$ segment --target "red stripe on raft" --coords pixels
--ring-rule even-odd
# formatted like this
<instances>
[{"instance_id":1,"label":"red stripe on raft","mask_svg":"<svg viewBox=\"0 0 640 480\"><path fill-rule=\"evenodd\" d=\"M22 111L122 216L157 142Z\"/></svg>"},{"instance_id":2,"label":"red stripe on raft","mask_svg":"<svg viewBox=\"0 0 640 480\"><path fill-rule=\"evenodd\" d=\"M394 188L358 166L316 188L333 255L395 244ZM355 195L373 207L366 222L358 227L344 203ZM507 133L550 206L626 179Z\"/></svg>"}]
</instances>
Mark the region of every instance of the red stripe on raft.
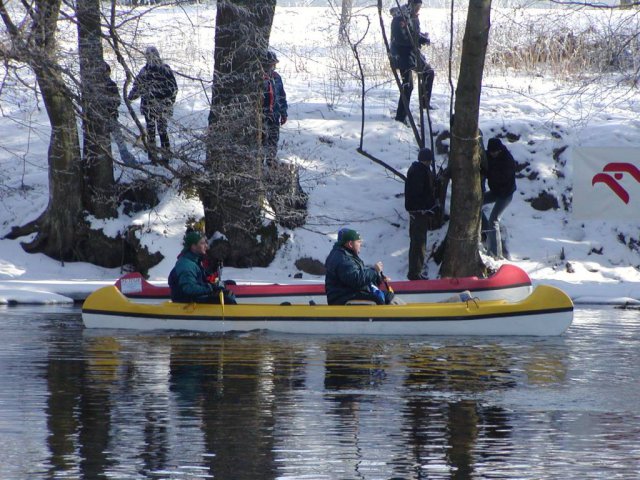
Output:
<instances>
[{"instance_id":1,"label":"red stripe on raft","mask_svg":"<svg viewBox=\"0 0 640 480\"><path fill-rule=\"evenodd\" d=\"M444 292L468 290L475 291L482 291L510 287L531 285L531 280L525 271L514 265L505 264L493 275L487 278L469 277L411 281L400 281L390 282L391 287L398 293ZM239 297L273 297L295 295L324 295L324 284L270 284L268 285L230 285L226 287ZM168 286L156 286L146 281L140 273L129 273L116 281L116 287L129 297L136 298L165 298L170 297L170 291ZM132 283L141 287L138 291L128 290ZM123 280L127 288L122 288Z\"/></svg>"}]
</instances>

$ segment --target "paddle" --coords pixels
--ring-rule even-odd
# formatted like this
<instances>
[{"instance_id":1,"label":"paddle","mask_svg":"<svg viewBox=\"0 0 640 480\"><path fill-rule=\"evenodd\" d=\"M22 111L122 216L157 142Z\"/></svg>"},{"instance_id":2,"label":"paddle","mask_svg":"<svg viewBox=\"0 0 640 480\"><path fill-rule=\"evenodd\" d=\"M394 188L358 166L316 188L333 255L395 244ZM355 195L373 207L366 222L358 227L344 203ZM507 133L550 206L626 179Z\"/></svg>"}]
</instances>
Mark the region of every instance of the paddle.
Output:
<instances>
[{"instance_id":1,"label":"paddle","mask_svg":"<svg viewBox=\"0 0 640 480\"><path fill-rule=\"evenodd\" d=\"M387 278L381 270L380 273L380 274L385 285L385 286L390 293L394 294L394 290L393 289L390 285L386 278Z\"/></svg>"}]
</instances>

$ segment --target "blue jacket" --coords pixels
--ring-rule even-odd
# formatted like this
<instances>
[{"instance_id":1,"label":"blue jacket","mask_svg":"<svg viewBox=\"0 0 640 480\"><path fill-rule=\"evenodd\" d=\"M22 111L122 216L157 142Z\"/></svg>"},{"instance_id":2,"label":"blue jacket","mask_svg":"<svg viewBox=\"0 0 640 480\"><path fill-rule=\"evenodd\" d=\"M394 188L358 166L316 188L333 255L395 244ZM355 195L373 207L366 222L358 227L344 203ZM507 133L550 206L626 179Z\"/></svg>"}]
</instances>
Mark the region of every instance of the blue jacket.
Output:
<instances>
[{"instance_id":1,"label":"blue jacket","mask_svg":"<svg viewBox=\"0 0 640 480\"><path fill-rule=\"evenodd\" d=\"M202 257L191 252L187 251L179 257L174 268L169 275L169 284L171 292L171 299L175 302L185 303L203 301L210 299L222 289L215 286L208 282L207 277L209 272L203 268L201 263Z\"/></svg>"},{"instance_id":2,"label":"blue jacket","mask_svg":"<svg viewBox=\"0 0 640 480\"><path fill-rule=\"evenodd\" d=\"M276 71L272 71L270 76L268 76L264 79L263 106L263 113L264 117L273 122L279 123L281 117L287 117L288 106L282 78Z\"/></svg>"},{"instance_id":3,"label":"blue jacket","mask_svg":"<svg viewBox=\"0 0 640 480\"><path fill-rule=\"evenodd\" d=\"M363 261L353 252L336 243L325 261L326 274L325 279L325 287L328 304L333 305L343 305L348 301L358 296L370 294L369 284L378 285L382 279L379 273L370 267L366 267Z\"/></svg>"}]
</instances>

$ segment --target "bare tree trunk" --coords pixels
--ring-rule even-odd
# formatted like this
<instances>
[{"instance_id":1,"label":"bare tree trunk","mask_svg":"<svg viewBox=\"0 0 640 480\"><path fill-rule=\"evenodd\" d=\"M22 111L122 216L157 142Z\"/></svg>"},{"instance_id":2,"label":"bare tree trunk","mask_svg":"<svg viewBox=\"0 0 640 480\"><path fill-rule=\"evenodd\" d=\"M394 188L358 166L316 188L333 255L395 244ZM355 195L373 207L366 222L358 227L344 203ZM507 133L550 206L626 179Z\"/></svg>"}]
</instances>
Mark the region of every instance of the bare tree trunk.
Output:
<instances>
[{"instance_id":1,"label":"bare tree trunk","mask_svg":"<svg viewBox=\"0 0 640 480\"><path fill-rule=\"evenodd\" d=\"M114 185L113 164L111 153L111 142L108 124L109 116L106 106L108 100L106 89L103 51L101 41L100 0L78 0L76 6L78 25L78 38L83 115L82 120L84 138L83 147L85 180L84 202L88 210L98 218L114 217L117 213L115 200L113 196Z\"/></svg>"},{"instance_id":2,"label":"bare tree trunk","mask_svg":"<svg viewBox=\"0 0 640 480\"><path fill-rule=\"evenodd\" d=\"M207 151L207 162L210 178L199 187L200 196L204 206L206 229L209 236L217 231L223 233L228 240L224 257L227 263L239 266L264 265L269 263L275 251L268 253L269 249L257 242L256 236L262 229L262 204L264 193L261 187L262 151L262 85L264 72L262 66L268 47L276 0L223 0L218 2L217 9L214 57L215 65Z\"/></svg>"},{"instance_id":3,"label":"bare tree trunk","mask_svg":"<svg viewBox=\"0 0 640 480\"><path fill-rule=\"evenodd\" d=\"M490 25L491 0L470 0L461 58L460 74L456 91L455 114L455 121L452 129L450 166L452 183L451 216L447 237L444 257L440 272L442 277L458 277L481 274L483 266L478 250L478 229L482 199L480 172L480 151L477 143L479 107L483 72Z\"/></svg>"},{"instance_id":4,"label":"bare tree trunk","mask_svg":"<svg viewBox=\"0 0 640 480\"><path fill-rule=\"evenodd\" d=\"M30 244L23 244L23 248L28 252L42 252L53 258L64 260L76 259L77 233L82 223L83 208L81 194L83 185L80 164L79 144L75 114L70 93L66 88L55 60L55 35L60 7L60 0L36 0L34 9L30 11L32 18L30 37L25 36L14 24L5 8L4 3L0 0L0 14L13 41L14 55L28 63L34 71L51 124L51 136L48 154L49 168L49 203L45 212L29 227L38 232L36 237Z\"/></svg>"},{"instance_id":5,"label":"bare tree trunk","mask_svg":"<svg viewBox=\"0 0 640 480\"><path fill-rule=\"evenodd\" d=\"M349 26L351 19L353 0L342 0L341 12L339 28L339 41L345 43L348 39L348 32Z\"/></svg>"}]
</instances>

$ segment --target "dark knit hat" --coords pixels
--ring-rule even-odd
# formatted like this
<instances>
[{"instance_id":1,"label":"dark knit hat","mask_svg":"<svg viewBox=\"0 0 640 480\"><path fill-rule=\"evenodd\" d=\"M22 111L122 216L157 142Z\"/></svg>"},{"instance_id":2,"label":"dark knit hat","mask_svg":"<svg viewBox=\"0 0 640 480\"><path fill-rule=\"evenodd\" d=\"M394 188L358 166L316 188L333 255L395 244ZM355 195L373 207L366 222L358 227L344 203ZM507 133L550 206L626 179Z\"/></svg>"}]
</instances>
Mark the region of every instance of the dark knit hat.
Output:
<instances>
[{"instance_id":1,"label":"dark knit hat","mask_svg":"<svg viewBox=\"0 0 640 480\"><path fill-rule=\"evenodd\" d=\"M418 4L422 4L422 0L408 0L408 3L411 5Z\"/></svg>"},{"instance_id":2,"label":"dark knit hat","mask_svg":"<svg viewBox=\"0 0 640 480\"><path fill-rule=\"evenodd\" d=\"M266 63L269 64L274 64L279 63L276 53L270 50L266 52Z\"/></svg>"},{"instance_id":3,"label":"dark knit hat","mask_svg":"<svg viewBox=\"0 0 640 480\"><path fill-rule=\"evenodd\" d=\"M188 231L185 235L183 239L183 246L184 250L188 250L191 246L197 244L202 238L206 236L201 232L191 230L193 231Z\"/></svg>"},{"instance_id":4,"label":"dark knit hat","mask_svg":"<svg viewBox=\"0 0 640 480\"><path fill-rule=\"evenodd\" d=\"M498 152L502 150L503 150L504 146L500 140L501 139L495 138L491 138L488 142L487 148L487 152Z\"/></svg>"},{"instance_id":5,"label":"dark knit hat","mask_svg":"<svg viewBox=\"0 0 640 480\"><path fill-rule=\"evenodd\" d=\"M427 148L421 148L419 152L418 157L418 161L423 162L431 162L434 160L434 156L431 150Z\"/></svg>"},{"instance_id":6,"label":"dark knit hat","mask_svg":"<svg viewBox=\"0 0 640 480\"><path fill-rule=\"evenodd\" d=\"M356 231L348 228L344 228L339 231L338 236L338 242L341 246L350 241L360 240L361 238L360 234Z\"/></svg>"}]
</instances>

